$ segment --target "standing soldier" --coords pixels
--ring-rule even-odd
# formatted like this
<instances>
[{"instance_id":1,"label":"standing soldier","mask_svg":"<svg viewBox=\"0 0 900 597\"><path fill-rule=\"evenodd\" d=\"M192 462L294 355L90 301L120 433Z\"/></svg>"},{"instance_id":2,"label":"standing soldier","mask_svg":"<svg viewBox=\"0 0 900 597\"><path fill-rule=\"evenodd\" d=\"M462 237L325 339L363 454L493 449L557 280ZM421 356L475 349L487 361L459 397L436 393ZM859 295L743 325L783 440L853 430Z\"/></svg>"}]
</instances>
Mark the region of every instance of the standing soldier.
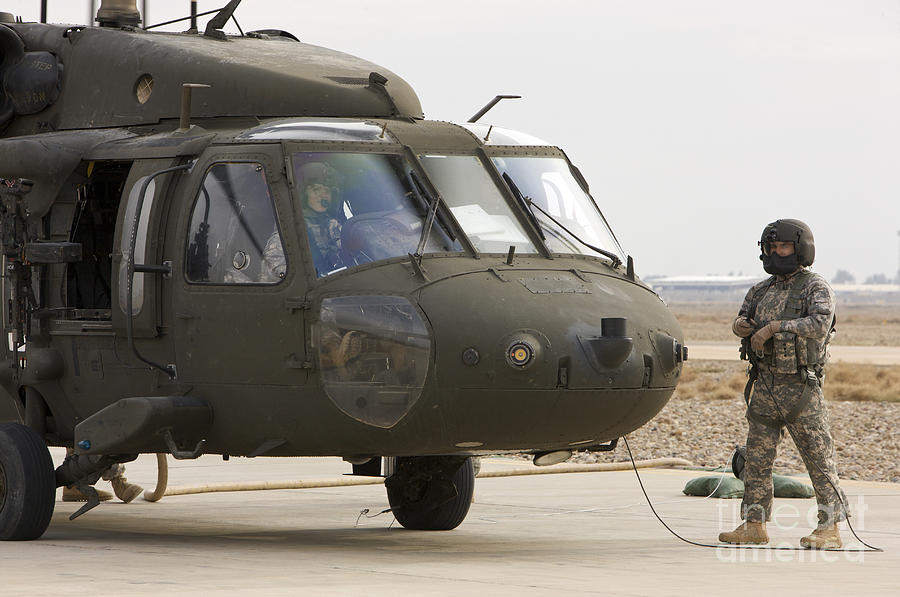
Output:
<instances>
[{"instance_id":1,"label":"standing soldier","mask_svg":"<svg viewBox=\"0 0 900 597\"><path fill-rule=\"evenodd\" d=\"M786 426L802 457L813 484L818 504L818 527L800 541L801 547L817 549L835 549L842 545L837 523L846 518L846 499L840 488L834 457L835 451L829 428L822 387L828 342L834 333L834 293L823 277L806 269L814 262L815 251L813 235L809 227L799 220L781 219L766 225L759 243L764 269L771 277L750 289L733 324L733 332L742 339L742 357L750 360L752 366L745 394L749 427L745 467L742 475L745 485L741 516L746 521L733 531L719 534L719 541L738 544L763 544L769 542L765 524L770 517L773 499L772 467Z\"/></svg>"}]
</instances>

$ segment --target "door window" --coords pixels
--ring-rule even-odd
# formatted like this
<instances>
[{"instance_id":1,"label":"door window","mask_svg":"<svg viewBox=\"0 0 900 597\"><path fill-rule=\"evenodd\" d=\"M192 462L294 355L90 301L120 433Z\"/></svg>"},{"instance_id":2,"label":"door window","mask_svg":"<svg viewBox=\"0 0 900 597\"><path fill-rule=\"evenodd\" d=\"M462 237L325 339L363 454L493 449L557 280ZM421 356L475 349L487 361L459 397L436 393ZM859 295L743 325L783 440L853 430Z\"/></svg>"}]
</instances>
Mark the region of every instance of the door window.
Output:
<instances>
[{"instance_id":1,"label":"door window","mask_svg":"<svg viewBox=\"0 0 900 597\"><path fill-rule=\"evenodd\" d=\"M128 292L127 287L127 273L129 261L129 257L127 249L130 245L131 237L134 231L134 218L140 196L140 192L147 177L145 176L137 180L129 193L120 242L124 254L120 265L119 280L119 302L121 310L127 313ZM155 181L151 180L147 187L135 236L134 257L136 263L146 263L147 235L150 214L153 208L156 189ZM132 317L141 314L144 302L144 273L135 273L132 286Z\"/></svg>"},{"instance_id":2,"label":"door window","mask_svg":"<svg viewBox=\"0 0 900 597\"><path fill-rule=\"evenodd\" d=\"M281 233L278 226L271 192L262 164L249 162L216 163L208 169L193 207L188 234L185 275L189 282L203 284L276 284L286 276L286 259Z\"/></svg>"}]
</instances>

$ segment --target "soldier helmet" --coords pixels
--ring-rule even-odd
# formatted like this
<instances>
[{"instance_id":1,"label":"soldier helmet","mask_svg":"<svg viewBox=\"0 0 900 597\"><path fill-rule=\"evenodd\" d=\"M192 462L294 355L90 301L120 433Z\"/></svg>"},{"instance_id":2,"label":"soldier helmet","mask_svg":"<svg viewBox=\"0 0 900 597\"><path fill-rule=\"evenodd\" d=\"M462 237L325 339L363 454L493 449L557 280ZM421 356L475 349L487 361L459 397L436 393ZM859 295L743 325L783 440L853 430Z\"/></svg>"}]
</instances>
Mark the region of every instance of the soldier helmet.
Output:
<instances>
[{"instance_id":1,"label":"soldier helmet","mask_svg":"<svg viewBox=\"0 0 900 597\"><path fill-rule=\"evenodd\" d=\"M315 184L322 184L330 188L336 187L337 178L335 170L330 165L320 162L309 162L300 167L297 171L300 187L303 188Z\"/></svg>"},{"instance_id":2,"label":"soldier helmet","mask_svg":"<svg viewBox=\"0 0 900 597\"><path fill-rule=\"evenodd\" d=\"M774 241L793 242L799 265L808 266L813 263L815 256L815 249L813 233L807 224L799 220L793 219L779 219L767 225L763 230L759 244L762 253L761 257L770 255L770 243Z\"/></svg>"}]
</instances>

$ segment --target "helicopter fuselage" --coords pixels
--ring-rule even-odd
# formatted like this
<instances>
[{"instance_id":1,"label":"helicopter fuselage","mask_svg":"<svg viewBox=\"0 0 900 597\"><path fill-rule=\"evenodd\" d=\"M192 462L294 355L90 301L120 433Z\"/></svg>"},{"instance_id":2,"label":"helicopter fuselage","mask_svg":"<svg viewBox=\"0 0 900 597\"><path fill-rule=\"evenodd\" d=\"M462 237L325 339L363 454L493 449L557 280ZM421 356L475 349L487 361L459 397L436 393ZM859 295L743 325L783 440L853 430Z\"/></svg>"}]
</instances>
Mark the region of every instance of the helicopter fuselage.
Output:
<instances>
[{"instance_id":1,"label":"helicopter fuselage","mask_svg":"<svg viewBox=\"0 0 900 597\"><path fill-rule=\"evenodd\" d=\"M59 79L27 79L43 100L13 101L0 149L6 223L5 330L11 337L0 382L19 417L54 444L71 446L84 455L174 451L236 455L339 455L358 460L378 456L565 450L596 447L638 428L661 410L674 390L685 354L680 326L658 296L635 275L580 174L560 149L512 131L424 120L415 94L401 79L371 64L292 41L257 39L211 40L202 36L12 24L1 26L7 81L28 64L45 64ZM196 90L190 126L176 120L182 83L210 84L210 90ZM91 62L101 55L115 67L105 88L91 87ZM329 193L326 209L309 197L315 183Z\"/></svg>"}]
</instances>

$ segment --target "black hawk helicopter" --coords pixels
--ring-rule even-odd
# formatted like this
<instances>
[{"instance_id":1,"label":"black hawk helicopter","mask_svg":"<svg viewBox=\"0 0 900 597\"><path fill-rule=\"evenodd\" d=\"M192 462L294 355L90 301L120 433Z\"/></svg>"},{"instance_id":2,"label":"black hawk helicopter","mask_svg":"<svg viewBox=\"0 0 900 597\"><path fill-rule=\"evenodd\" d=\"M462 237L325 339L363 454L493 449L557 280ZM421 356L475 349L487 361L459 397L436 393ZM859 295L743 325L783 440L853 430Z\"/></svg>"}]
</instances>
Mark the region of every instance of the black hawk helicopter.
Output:
<instances>
[{"instance_id":1,"label":"black hawk helicopter","mask_svg":"<svg viewBox=\"0 0 900 597\"><path fill-rule=\"evenodd\" d=\"M687 354L678 322L655 293L640 280L596 204L583 177L562 150L525 134L476 122L502 95L464 124L426 120L414 90L398 75L362 59L300 42L292 34L273 29L227 35L222 32L240 0L214 12L204 32L160 33L144 29L134 0L102 1L94 27L28 23L0 11L0 236L4 346L0 367L0 428L0 539L39 538L50 523L57 486L76 486L92 499L76 515L97 504L92 486L112 464L129 462L142 453L168 453L179 459L201 456L342 456L358 475L385 476L389 502L398 521L409 529L452 529L464 520L473 494L473 456L514 451L532 453L537 465L565 460L575 449L603 450L659 413L672 394ZM55 471L47 445L73 449Z\"/></svg>"}]
</instances>

